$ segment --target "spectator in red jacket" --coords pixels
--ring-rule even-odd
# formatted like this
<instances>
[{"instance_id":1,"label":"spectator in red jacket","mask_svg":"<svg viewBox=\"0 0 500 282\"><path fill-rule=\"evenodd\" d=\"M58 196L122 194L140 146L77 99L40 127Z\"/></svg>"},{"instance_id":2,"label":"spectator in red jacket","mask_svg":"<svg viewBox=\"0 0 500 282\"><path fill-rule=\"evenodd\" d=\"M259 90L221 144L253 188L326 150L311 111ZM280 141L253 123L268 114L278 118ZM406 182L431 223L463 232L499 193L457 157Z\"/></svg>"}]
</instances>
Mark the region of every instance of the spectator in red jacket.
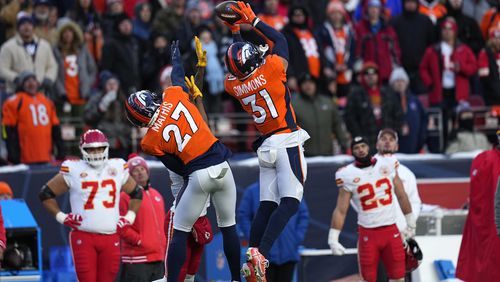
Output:
<instances>
[{"instance_id":1,"label":"spectator in red jacket","mask_svg":"<svg viewBox=\"0 0 500 282\"><path fill-rule=\"evenodd\" d=\"M144 188L142 203L133 225L125 227L120 235L122 242L122 268L120 280L125 281L147 282L164 278L164 264L163 262L166 250L166 239L163 232L165 216L164 200L160 193L149 185L149 169L147 164L143 158L137 155L131 155L127 163L130 174L138 184ZM130 200L130 196L124 192L120 193L120 214L125 215L128 209L128 204Z\"/></svg>"},{"instance_id":2,"label":"spectator in red jacket","mask_svg":"<svg viewBox=\"0 0 500 282\"><path fill-rule=\"evenodd\" d=\"M355 27L356 37L356 57L363 62L371 61L378 65L379 74L379 78L382 83L387 83L394 67L401 65L401 54L398 41L397 36L394 30L382 17L381 12L382 6L380 0L370 0L368 3L367 17L358 22Z\"/></svg>"},{"instance_id":3,"label":"spectator in red jacket","mask_svg":"<svg viewBox=\"0 0 500 282\"><path fill-rule=\"evenodd\" d=\"M446 143L448 135L448 121L453 119L453 111L459 102L467 101L470 93L469 78L477 72L477 63L474 54L470 48L457 40L457 34L458 26L453 18L447 17L441 24L441 42L427 48L421 63L419 71L423 83L429 90L429 100L430 106L441 107L443 114L443 124L444 148L446 148Z\"/></svg>"}]
</instances>

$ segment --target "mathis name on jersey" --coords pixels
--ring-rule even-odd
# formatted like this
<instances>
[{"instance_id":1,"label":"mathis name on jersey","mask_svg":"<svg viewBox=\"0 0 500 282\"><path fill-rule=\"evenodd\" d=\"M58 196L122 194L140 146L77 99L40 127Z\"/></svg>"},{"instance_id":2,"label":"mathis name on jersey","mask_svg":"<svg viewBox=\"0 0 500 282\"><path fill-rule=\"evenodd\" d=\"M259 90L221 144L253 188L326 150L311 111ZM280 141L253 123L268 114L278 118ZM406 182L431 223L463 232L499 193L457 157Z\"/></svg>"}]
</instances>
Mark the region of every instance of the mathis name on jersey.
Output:
<instances>
[{"instance_id":1,"label":"mathis name on jersey","mask_svg":"<svg viewBox=\"0 0 500 282\"><path fill-rule=\"evenodd\" d=\"M168 102L163 102L161 105L159 115L152 128L153 131L159 132L162 128L163 123L169 115L172 108L173 108L173 104Z\"/></svg>"},{"instance_id":2,"label":"mathis name on jersey","mask_svg":"<svg viewBox=\"0 0 500 282\"><path fill-rule=\"evenodd\" d=\"M267 80L263 74L260 75L250 80L249 81L233 87L233 90L237 97L252 92L256 91L259 88L267 84Z\"/></svg>"}]
</instances>

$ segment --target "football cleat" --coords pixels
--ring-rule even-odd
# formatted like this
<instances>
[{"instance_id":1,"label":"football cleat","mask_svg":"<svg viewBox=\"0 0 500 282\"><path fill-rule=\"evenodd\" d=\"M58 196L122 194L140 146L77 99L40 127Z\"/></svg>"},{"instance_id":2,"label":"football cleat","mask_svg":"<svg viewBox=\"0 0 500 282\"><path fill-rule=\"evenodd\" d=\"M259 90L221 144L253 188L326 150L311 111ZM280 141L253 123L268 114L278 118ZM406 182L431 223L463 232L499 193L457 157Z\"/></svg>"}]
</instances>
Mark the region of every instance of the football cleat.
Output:
<instances>
[{"instance_id":1,"label":"football cleat","mask_svg":"<svg viewBox=\"0 0 500 282\"><path fill-rule=\"evenodd\" d=\"M241 269L241 272L243 276L246 280L248 282L258 282L257 278L255 274L254 268L251 264L250 262L245 262L247 263L244 263Z\"/></svg>"},{"instance_id":2,"label":"football cleat","mask_svg":"<svg viewBox=\"0 0 500 282\"><path fill-rule=\"evenodd\" d=\"M253 267L258 282L266 282L266 278L265 276L266 270L269 266L269 261L259 252L257 248L252 247L248 249L246 254L247 260Z\"/></svg>"}]
</instances>

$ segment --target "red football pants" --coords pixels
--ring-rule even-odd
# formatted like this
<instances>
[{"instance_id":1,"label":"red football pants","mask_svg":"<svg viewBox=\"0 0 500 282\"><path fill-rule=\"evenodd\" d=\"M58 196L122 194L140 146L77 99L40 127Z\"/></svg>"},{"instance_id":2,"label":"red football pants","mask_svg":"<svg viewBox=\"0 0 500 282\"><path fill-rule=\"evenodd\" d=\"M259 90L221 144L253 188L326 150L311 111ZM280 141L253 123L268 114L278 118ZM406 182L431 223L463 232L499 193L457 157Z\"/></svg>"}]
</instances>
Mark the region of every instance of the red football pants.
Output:
<instances>
[{"instance_id":1,"label":"red football pants","mask_svg":"<svg viewBox=\"0 0 500 282\"><path fill-rule=\"evenodd\" d=\"M92 233L76 230L72 230L69 236L71 249L77 276L80 282L114 282L120 267L120 238L118 234L102 234Z\"/></svg>"},{"instance_id":2,"label":"red football pants","mask_svg":"<svg viewBox=\"0 0 500 282\"><path fill-rule=\"evenodd\" d=\"M204 245L197 244L192 235L190 235L187 240L186 259L181 269L178 282L184 282L186 274L195 275L197 272L201 261L202 253L203 255ZM173 213L169 210L166 215L165 220L165 231L167 240L166 244L165 263L165 278L167 275L168 269L167 265L168 265L167 261L168 247L171 241L173 233Z\"/></svg>"},{"instance_id":3,"label":"red football pants","mask_svg":"<svg viewBox=\"0 0 500 282\"><path fill-rule=\"evenodd\" d=\"M401 235L395 224L376 228L366 228L359 226L358 229L358 258L359 266L362 278L369 282L375 282L377 278L377 270L379 259L381 258L384 264L389 279L400 279L405 277L405 254L401 237Z\"/></svg>"}]
</instances>

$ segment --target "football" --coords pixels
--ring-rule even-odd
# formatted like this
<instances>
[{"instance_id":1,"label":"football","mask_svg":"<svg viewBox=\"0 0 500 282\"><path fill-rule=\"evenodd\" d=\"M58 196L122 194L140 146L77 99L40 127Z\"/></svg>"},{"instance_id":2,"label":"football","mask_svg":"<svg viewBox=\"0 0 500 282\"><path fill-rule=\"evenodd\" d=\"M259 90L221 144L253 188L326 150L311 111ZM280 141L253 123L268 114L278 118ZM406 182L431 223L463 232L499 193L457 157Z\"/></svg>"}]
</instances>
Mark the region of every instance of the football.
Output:
<instances>
[{"instance_id":1,"label":"football","mask_svg":"<svg viewBox=\"0 0 500 282\"><path fill-rule=\"evenodd\" d=\"M229 7L233 6L237 7L237 2L235 1L225 1L220 3L215 7L215 12L218 17L222 20L228 23L233 24L237 21L241 19L241 16Z\"/></svg>"}]
</instances>

